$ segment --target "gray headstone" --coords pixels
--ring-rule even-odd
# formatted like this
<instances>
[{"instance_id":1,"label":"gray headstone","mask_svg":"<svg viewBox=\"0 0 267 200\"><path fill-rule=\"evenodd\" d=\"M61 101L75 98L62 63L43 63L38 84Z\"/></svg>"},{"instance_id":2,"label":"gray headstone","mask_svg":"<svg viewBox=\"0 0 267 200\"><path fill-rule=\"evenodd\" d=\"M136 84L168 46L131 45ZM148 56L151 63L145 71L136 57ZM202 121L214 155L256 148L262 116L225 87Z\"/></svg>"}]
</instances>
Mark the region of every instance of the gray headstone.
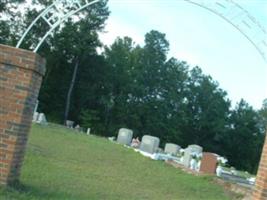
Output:
<instances>
[{"instance_id":1,"label":"gray headstone","mask_svg":"<svg viewBox=\"0 0 267 200\"><path fill-rule=\"evenodd\" d=\"M47 121L44 113L40 113L38 116L37 123L39 123L43 125L46 125L47 123Z\"/></svg>"},{"instance_id":2,"label":"gray headstone","mask_svg":"<svg viewBox=\"0 0 267 200\"><path fill-rule=\"evenodd\" d=\"M190 149L192 154L199 154L203 152L203 148L201 146L194 144L192 145L188 145L190 146L186 147Z\"/></svg>"},{"instance_id":3,"label":"gray headstone","mask_svg":"<svg viewBox=\"0 0 267 200\"><path fill-rule=\"evenodd\" d=\"M133 135L133 131L129 129L123 128L122 127L119 131L118 135L117 140L118 143L126 145L130 145L132 140Z\"/></svg>"},{"instance_id":4,"label":"gray headstone","mask_svg":"<svg viewBox=\"0 0 267 200\"><path fill-rule=\"evenodd\" d=\"M74 122L75 121L67 120L66 121L66 126L69 128L73 128Z\"/></svg>"},{"instance_id":5,"label":"gray headstone","mask_svg":"<svg viewBox=\"0 0 267 200\"><path fill-rule=\"evenodd\" d=\"M181 148L180 146L172 143L166 143L165 145L164 152L169 154L173 154L176 155L179 151Z\"/></svg>"},{"instance_id":6,"label":"gray headstone","mask_svg":"<svg viewBox=\"0 0 267 200\"><path fill-rule=\"evenodd\" d=\"M190 162L192 158L191 151L191 149L190 148L186 148L184 152L183 160L183 164L184 166L189 168L190 166Z\"/></svg>"},{"instance_id":7,"label":"gray headstone","mask_svg":"<svg viewBox=\"0 0 267 200\"><path fill-rule=\"evenodd\" d=\"M142 137L141 145L140 146L140 150L145 152L150 153L152 154L156 152L159 146L160 141L158 137L151 136L147 135L146 135Z\"/></svg>"}]
</instances>

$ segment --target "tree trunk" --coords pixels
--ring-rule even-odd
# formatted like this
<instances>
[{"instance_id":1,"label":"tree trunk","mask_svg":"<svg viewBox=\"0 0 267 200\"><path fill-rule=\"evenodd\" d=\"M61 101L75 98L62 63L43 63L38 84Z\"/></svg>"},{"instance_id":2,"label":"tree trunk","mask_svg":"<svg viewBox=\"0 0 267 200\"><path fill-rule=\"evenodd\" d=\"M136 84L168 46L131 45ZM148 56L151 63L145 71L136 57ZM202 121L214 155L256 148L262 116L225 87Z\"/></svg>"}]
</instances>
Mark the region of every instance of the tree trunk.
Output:
<instances>
[{"instance_id":1,"label":"tree trunk","mask_svg":"<svg viewBox=\"0 0 267 200\"><path fill-rule=\"evenodd\" d=\"M79 63L78 58L75 64L74 71L73 70L72 78L68 92L67 97L65 109L64 118L64 124L66 124L66 120L68 120L68 118L70 106L71 97L72 93L76 78L79 65Z\"/></svg>"}]
</instances>

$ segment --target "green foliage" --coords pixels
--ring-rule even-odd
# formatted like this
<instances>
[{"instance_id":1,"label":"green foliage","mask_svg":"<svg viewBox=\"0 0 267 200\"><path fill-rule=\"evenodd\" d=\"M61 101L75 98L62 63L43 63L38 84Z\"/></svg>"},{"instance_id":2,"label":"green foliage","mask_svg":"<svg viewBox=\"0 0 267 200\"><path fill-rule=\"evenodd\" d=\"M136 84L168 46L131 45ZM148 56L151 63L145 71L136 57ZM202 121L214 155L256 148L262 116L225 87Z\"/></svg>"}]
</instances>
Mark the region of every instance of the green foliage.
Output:
<instances>
[{"instance_id":1,"label":"green foliage","mask_svg":"<svg viewBox=\"0 0 267 200\"><path fill-rule=\"evenodd\" d=\"M259 127L258 129L259 116L257 112L243 100L242 100L237 104L236 109L231 112L230 120L229 118L230 124L229 131L224 135L225 139L224 140L225 144L224 145L226 155L229 159L229 163L239 169L246 170L253 173L257 173L258 164L260 157L262 146L263 146L264 136L260 131Z\"/></svg>"},{"instance_id":2,"label":"green foliage","mask_svg":"<svg viewBox=\"0 0 267 200\"><path fill-rule=\"evenodd\" d=\"M267 123L267 99L264 99L262 107L258 112L259 114L259 118L258 125L260 130L262 134L265 134Z\"/></svg>"},{"instance_id":3,"label":"green foliage","mask_svg":"<svg viewBox=\"0 0 267 200\"><path fill-rule=\"evenodd\" d=\"M94 126L94 124L98 123L100 118L97 117L98 114L97 111L91 110L83 110L80 115L81 125L83 127L89 128Z\"/></svg>"},{"instance_id":4,"label":"green foliage","mask_svg":"<svg viewBox=\"0 0 267 200\"><path fill-rule=\"evenodd\" d=\"M18 36L21 32L20 30L22 22L22 16L20 8L21 4L25 2L25 0L1 0L0 5L0 43L3 44L13 45L14 46L16 42Z\"/></svg>"}]
</instances>

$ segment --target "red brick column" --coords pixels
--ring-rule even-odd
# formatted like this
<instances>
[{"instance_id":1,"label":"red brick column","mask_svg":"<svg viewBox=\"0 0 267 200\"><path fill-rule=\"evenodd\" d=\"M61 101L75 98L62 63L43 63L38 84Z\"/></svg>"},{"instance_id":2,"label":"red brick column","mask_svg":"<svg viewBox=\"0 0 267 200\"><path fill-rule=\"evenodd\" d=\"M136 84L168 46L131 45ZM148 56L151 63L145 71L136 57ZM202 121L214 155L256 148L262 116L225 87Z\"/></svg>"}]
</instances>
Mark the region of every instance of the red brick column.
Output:
<instances>
[{"instance_id":1,"label":"red brick column","mask_svg":"<svg viewBox=\"0 0 267 200\"><path fill-rule=\"evenodd\" d=\"M11 184L19 179L20 169L22 165L25 149L30 128L34 109L43 77L45 73L45 60L36 54L32 52L3 45L0 45L0 185L6 185Z\"/></svg>"},{"instance_id":2,"label":"red brick column","mask_svg":"<svg viewBox=\"0 0 267 200\"><path fill-rule=\"evenodd\" d=\"M267 135L266 133L265 143L263 147L260 164L259 166L257 175L256 180L256 184L254 190L253 196L253 200L267 200Z\"/></svg>"}]
</instances>

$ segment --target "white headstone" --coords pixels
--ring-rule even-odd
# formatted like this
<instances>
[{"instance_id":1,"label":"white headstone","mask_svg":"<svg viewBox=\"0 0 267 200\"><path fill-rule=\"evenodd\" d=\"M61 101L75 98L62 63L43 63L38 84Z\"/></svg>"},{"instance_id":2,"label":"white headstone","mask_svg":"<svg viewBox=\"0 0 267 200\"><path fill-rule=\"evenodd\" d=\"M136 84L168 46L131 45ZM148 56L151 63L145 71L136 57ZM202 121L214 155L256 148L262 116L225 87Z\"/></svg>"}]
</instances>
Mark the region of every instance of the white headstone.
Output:
<instances>
[{"instance_id":1,"label":"white headstone","mask_svg":"<svg viewBox=\"0 0 267 200\"><path fill-rule=\"evenodd\" d=\"M39 113L38 112L34 112L33 119L33 120L31 121L36 122L38 121Z\"/></svg>"},{"instance_id":2,"label":"white headstone","mask_svg":"<svg viewBox=\"0 0 267 200\"><path fill-rule=\"evenodd\" d=\"M203 148L201 146L194 144L192 145L190 145L186 148L189 148L191 151L191 153L197 155L202 153L203 152Z\"/></svg>"},{"instance_id":3,"label":"white headstone","mask_svg":"<svg viewBox=\"0 0 267 200\"><path fill-rule=\"evenodd\" d=\"M166 143L165 145L164 152L168 154L171 154L176 155L179 151L181 148L180 146L172 143Z\"/></svg>"},{"instance_id":4,"label":"white headstone","mask_svg":"<svg viewBox=\"0 0 267 200\"><path fill-rule=\"evenodd\" d=\"M44 113L40 113L38 116L37 123L39 123L43 125L46 125L47 123L47 121Z\"/></svg>"},{"instance_id":5,"label":"white headstone","mask_svg":"<svg viewBox=\"0 0 267 200\"><path fill-rule=\"evenodd\" d=\"M151 136L147 135L146 135L142 137L141 145L140 146L140 150L151 154L156 153L157 150L159 146L160 141L158 137Z\"/></svg>"},{"instance_id":6,"label":"white headstone","mask_svg":"<svg viewBox=\"0 0 267 200\"><path fill-rule=\"evenodd\" d=\"M90 135L90 130L92 129L88 128L87 131L87 135Z\"/></svg>"},{"instance_id":7,"label":"white headstone","mask_svg":"<svg viewBox=\"0 0 267 200\"><path fill-rule=\"evenodd\" d=\"M126 145L130 145L132 140L133 135L133 131L129 129L123 128L122 127L119 131L118 135L117 140L118 143Z\"/></svg>"}]
</instances>

